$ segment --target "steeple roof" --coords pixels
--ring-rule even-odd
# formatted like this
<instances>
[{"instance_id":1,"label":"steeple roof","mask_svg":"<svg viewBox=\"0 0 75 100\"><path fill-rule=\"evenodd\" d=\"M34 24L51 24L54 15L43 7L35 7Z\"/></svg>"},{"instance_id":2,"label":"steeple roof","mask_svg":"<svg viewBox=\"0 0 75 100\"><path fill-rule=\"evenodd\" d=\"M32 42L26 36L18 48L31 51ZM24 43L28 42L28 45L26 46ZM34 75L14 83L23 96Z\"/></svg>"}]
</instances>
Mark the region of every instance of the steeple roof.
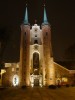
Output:
<instances>
[{"instance_id":1,"label":"steeple roof","mask_svg":"<svg viewBox=\"0 0 75 100\"><path fill-rule=\"evenodd\" d=\"M44 13L43 20L43 24L50 24L48 22L46 10L45 5L44 6Z\"/></svg>"},{"instance_id":2,"label":"steeple roof","mask_svg":"<svg viewBox=\"0 0 75 100\"><path fill-rule=\"evenodd\" d=\"M28 19L28 12L27 5L26 3L26 7L24 19L23 23L25 24L29 24Z\"/></svg>"}]
</instances>

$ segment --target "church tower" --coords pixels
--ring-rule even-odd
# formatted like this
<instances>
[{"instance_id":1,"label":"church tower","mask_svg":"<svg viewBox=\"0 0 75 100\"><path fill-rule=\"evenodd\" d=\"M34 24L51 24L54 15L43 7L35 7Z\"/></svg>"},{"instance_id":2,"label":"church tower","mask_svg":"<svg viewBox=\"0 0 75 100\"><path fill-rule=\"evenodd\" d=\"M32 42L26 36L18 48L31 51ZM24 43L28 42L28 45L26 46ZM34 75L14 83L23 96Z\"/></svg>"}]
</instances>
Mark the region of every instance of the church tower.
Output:
<instances>
[{"instance_id":1,"label":"church tower","mask_svg":"<svg viewBox=\"0 0 75 100\"><path fill-rule=\"evenodd\" d=\"M41 26L41 28L39 25L35 24L30 28L30 25L28 21L28 12L27 7L26 5L25 17L23 22L21 26L21 36L20 53L20 83L21 85L32 86L32 87L35 86L43 86L53 84L55 84L55 72L53 62L52 52L51 45L51 28L49 23L48 22L45 6L44 7L44 13L43 22Z\"/></svg>"},{"instance_id":2,"label":"church tower","mask_svg":"<svg viewBox=\"0 0 75 100\"><path fill-rule=\"evenodd\" d=\"M21 26L21 38L20 51L20 79L21 85L29 85L29 73L30 75L29 68L29 64L30 50L30 25L28 21L28 13L27 6L26 4L26 8L24 20Z\"/></svg>"},{"instance_id":3,"label":"church tower","mask_svg":"<svg viewBox=\"0 0 75 100\"><path fill-rule=\"evenodd\" d=\"M43 49L44 63L44 71L45 77L44 77L46 81L46 85L56 84L55 83L55 70L53 62L52 48L51 45L51 27L48 21L46 12L45 5L44 6L44 13L42 27L42 31L43 41L42 46L43 44Z\"/></svg>"}]
</instances>

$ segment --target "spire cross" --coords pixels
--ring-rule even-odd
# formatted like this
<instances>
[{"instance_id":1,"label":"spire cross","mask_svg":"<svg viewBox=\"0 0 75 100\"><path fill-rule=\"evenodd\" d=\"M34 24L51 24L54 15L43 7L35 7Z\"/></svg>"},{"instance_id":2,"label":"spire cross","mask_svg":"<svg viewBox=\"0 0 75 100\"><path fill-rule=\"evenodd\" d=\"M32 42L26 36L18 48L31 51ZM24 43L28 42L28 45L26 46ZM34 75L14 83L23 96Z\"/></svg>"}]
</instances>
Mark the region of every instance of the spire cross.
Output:
<instances>
[{"instance_id":1,"label":"spire cross","mask_svg":"<svg viewBox=\"0 0 75 100\"><path fill-rule=\"evenodd\" d=\"M36 25L37 21L35 18L35 23Z\"/></svg>"},{"instance_id":2,"label":"spire cross","mask_svg":"<svg viewBox=\"0 0 75 100\"><path fill-rule=\"evenodd\" d=\"M26 6L27 8L27 4L26 2Z\"/></svg>"},{"instance_id":3,"label":"spire cross","mask_svg":"<svg viewBox=\"0 0 75 100\"><path fill-rule=\"evenodd\" d=\"M27 4L26 2L26 7L24 20L24 24L28 24L28 12L27 8Z\"/></svg>"},{"instance_id":4,"label":"spire cross","mask_svg":"<svg viewBox=\"0 0 75 100\"><path fill-rule=\"evenodd\" d=\"M45 6L45 0L44 1L44 8Z\"/></svg>"},{"instance_id":5,"label":"spire cross","mask_svg":"<svg viewBox=\"0 0 75 100\"><path fill-rule=\"evenodd\" d=\"M45 4L45 0L44 1L44 15L43 20L43 24L48 24L47 16L46 11Z\"/></svg>"},{"instance_id":6,"label":"spire cross","mask_svg":"<svg viewBox=\"0 0 75 100\"><path fill-rule=\"evenodd\" d=\"M26 7L27 5L27 0L26 1Z\"/></svg>"}]
</instances>

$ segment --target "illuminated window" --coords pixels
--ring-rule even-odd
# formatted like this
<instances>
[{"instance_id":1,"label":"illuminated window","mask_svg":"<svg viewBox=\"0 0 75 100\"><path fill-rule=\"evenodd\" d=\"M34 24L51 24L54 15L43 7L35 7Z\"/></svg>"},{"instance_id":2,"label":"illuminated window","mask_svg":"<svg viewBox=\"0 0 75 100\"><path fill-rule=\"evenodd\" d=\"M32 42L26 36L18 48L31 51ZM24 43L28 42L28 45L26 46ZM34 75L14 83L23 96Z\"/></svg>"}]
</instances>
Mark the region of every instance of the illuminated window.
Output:
<instances>
[{"instance_id":1,"label":"illuminated window","mask_svg":"<svg viewBox=\"0 0 75 100\"><path fill-rule=\"evenodd\" d=\"M37 37L37 35L34 36Z\"/></svg>"},{"instance_id":2,"label":"illuminated window","mask_svg":"<svg viewBox=\"0 0 75 100\"><path fill-rule=\"evenodd\" d=\"M68 79L65 77L63 77L62 80L64 82L68 82Z\"/></svg>"},{"instance_id":3,"label":"illuminated window","mask_svg":"<svg viewBox=\"0 0 75 100\"><path fill-rule=\"evenodd\" d=\"M19 79L18 75L14 75L13 78L13 85L16 86L19 84Z\"/></svg>"},{"instance_id":4,"label":"illuminated window","mask_svg":"<svg viewBox=\"0 0 75 100\"><path fill-rule=\"evenodd\" d=\"M14 70L14 68L12 68L12 73Z\"/></svg>"}]
</instances>

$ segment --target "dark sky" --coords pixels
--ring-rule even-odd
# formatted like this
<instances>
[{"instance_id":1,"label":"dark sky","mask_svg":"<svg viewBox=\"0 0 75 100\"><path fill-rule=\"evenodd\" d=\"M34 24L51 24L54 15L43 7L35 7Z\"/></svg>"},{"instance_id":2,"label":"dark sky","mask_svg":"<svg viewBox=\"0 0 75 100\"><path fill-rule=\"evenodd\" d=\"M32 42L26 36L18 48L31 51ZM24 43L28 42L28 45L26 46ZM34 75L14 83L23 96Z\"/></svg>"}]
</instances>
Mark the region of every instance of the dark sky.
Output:
<instances>
[{"instance_id":1,"label":"dark sky","mask_svg":"<svg viewBox=\"0 0 75 100\"><path fill-rule=\"evenodd\" d=\"M51 24L52 32L52 45L54 57L55 60L60 61L65 60L64 55L65 57L65 52L68 48L74 44L75 44L75 0L45 0L46 3L46 9L49 23ZM19 51L20 35L20 26L22 22L24 17L25 9L26 0L1 0L0 3L0 28L5 28L8 32L10 34L10 38L6 47L5 50L4 56L9 59L15 59L19 58ZM38 24L41 25L43 18L43 2L44 0L28 0L28 7L29 21L31 25L33 25L36 19ZM10 53L7 53L8 52Z\"/></svg>"}]
</instances>

